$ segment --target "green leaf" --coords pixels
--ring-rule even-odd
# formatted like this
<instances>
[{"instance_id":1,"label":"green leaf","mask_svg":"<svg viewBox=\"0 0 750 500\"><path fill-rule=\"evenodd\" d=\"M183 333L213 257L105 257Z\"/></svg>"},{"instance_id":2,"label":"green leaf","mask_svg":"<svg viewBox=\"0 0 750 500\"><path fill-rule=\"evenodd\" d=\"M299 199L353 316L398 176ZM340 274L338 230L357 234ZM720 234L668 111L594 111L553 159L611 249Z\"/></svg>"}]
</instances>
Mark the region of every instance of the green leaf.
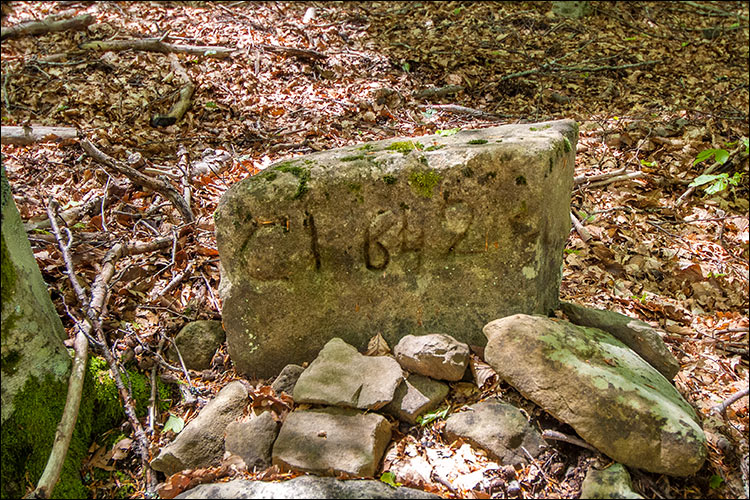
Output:
<instances>
[{"instance_id":1,"label":"green leaf","mask_svg":"<svg viewBox=\"0 0 750 500\"><path fill-rule=\"evenodd\" d=\"M645 166L652 167L656 165L656 162L651 162L644 160L640 160L641 165Z\"/></svg>"},{"instance_id":2,"label":"green leaf","mask_svg":"<svg viewBox=\"0 0 750 500\"><path fill-rule=\"evenodd\" d=\"M402 483L396 482L395 479L395 475L391 472L384 472L381 476L379 480L383 482L394 488L396 488L402 485Z\"/></svg>"},{"instance_id":3,"label":"green leaf","mask_svg":"<svg viewBox=\"0 0 750 500\"><path fill-rule=\"evenodd\" d=\"M709 485L711 489L717 489L721 486L724 481L722 477L718 475L712 475L709 481Z\"/></svg>"},{"instance_id":4,"label":"green leaf","mask_svg":"<svg viewBox=\"0 0 750 500\"><path fill-rule=\"evenodd\" d=\"M33 232L35 233L47 235L53 234L48 231L43 229L34 229Z\"/></svg>"},{"instance_id":5,"label":"green leaf","mask_svg":"<svg viewBox=\"0 0 750 500\"><path fill-rule=\"evenodd\" d=\"M210 101L210 102L205 103L205 107L209 109L214 109L218 107L218 105L214 102Z\"/></svg>"},{"instance_id":6,"label":"green leaf","mask_svg":"<svg viewBox=\"0 0 750 500\"><path fill-rule=\"evenodd\" d=\"M402 69L406 72L410 72L410 65L408 62L404 62L402 65Z\"/></svg>"},{"instance_id":7,"label":"green leaf","mask_svg":"<svg viewBox=\"0 0 750 500\"><path fill-rule=\"evenodd\" d=\"M624 41L632 41L637 40L637 36L632 36L634 37L629 37L624 39Z\"/></svg>"},{"instance_id":8,"label":"green leaf","mask_svg":"<svg viewBox=\"0 0 750 500\"><path fill-rule=\"evenodd\" d=\"M700 152L697 156L693 163L695 165L712 157L715 157L716 162L722 164L726 162L730 153L724 149L707 149Z\"/></svg>"},{"instance_id":9,"label":"green leaf","mask_svg":"<svg viewBox=\"0 0 750 500\"><path fill-rule=\"evenodd\" d=\"M455 128L444 130L437 130L436 134L442 137L454 135L460 131L462 129L459 127L455 127Z\"/></svg>"},{"instance_id":10,"label":"green leaf","mask_svg":"<svg viewBox=\"0 0 750 500\"><path fill-rule=\"evenodd\" d=\"M689 185L689 187L695 187L703 185L716 180L720 178L723 174L705 174L699 176L692 181Z\"/></svg>"},{"instance_id":11,"label":"green leaf","mask_svg":"<svg viewBox=\"0 0 750 500\"><path fill-rule=\"evenodd\" d=\"M185 425L184 420L180 417L174 415L170 413L170 416L164 426L163 431L164 432L171 430L177 434L179 434L183 429Z\"/></svg>"},{"instance_id":12,"label":"green leaf","mask_svg":"<svg viewBox=\"0 0 750 500\"><path fill-rule=\"evenodd\" d=\"M740 182L744 173L739 172L735 172L735 173L732 177L728 179L730 184L731 184L735 186L739 185Z\"/></svg>"},{"instance_id":13,"label":"green leaf","mask_svg":"<svg viewBox=\"0 0 750 500\"><path fill-rule=\"evenodd\" d=\"M709 187L705 188L705 192L708 194L715 194L722 191L728 187L728 181L726 177L722 177ZM727 174L722 174L725 175Z\"/></svg>"},{"instance_id":14,"label":"green leaf","mask_svg":"<svg viewBox=\"0 0 750 500\"><path fill-rule=\"evenodd\" d=\"M729 156L729 152L727 150L723 149L718 149L716 152L715 159L718 163L723 164L727 161Z\"/></svg>"},{"instance_id":15,"label":"green leaf","mask_svg":"<svg viewBox=\"0 0 750 500\"><path fill-rule=\"evenodd\" d=\"M433 412L427 413L417 418L417 422L422 426L424 426L440 418L444 419L447 415L450 408L449 406L439 410Z\"/></svg>"}]
</instances>

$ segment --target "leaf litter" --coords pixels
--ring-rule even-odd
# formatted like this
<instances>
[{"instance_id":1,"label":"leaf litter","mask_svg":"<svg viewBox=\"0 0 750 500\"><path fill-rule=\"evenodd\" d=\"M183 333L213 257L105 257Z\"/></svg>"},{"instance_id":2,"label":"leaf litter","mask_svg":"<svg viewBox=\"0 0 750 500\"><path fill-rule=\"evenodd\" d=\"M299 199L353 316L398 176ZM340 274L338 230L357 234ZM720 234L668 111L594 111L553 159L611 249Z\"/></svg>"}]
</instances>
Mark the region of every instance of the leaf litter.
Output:
<instances>
[{"instance_id":1,"label":"leaf litter","mask_svg":"<svg viewBox=\"0 0 750 500\"><path fill-rule=\"evenodd\" d=\"M561 298L638 317L665 332L664 339L682 365L675 386L700 412L709 441L708 465L688 479L633 472L635 488L645 496L730 498L744 495L742 461L747 462L748 406L746 397L727 408L726 420L711 409L748 385L748 160L742 153L706 175L706 169L748 135L748 6L740 2L594 4L593 14L578 21L553 17L549 3L432 2L316 2L313 15L304 3L268 2L101 3L13 2L4 26L71 10L97 18L88 29L7 40L2 43L3 125L77 126L108 154L123 161L136 152L146 159L146 167L177 172L179 146L195 161L209 148L231 154L229 166L193 178L191 207L198 221L191 234L178 238L179 215L163 198L107 173L73 143L2 146L3 160L23 220L42 221L50 194L65 208L80 206L99 195L113 199L105 208L73 222L75 266L84 283L94 282L103 255L118 239L176 234L172 250L122 259L103 320L117 356L149 373L160 339L174 336L187 320L220 319L219 270L212 216L221 195L232 183L265 170L272 162L315 151L398 136L413 136L527 121L574 118L580 126L572 210L592 238L587 241L574 229L566 245ZM381 469L387 480L454 498L527 497L569 498L577 496L587 466L604 458L566 443L558 443L526 467L510 468L490 461L482 450L442 440L443 419L437 415L425 427L400 425ZM149 127L151 115L168 111L181 85L163 54L134 51L98 53L77 49L80 42L113 38L165 37L171 43L235 47L239 54L225 59L182 54L178 56L196 87L191 109L180 122L163 129ZM238 377L223 346L205 373L162 372L184 397L157 416L151 451L173 439L176 417L186 425L222 386ZM471 359L477 384L456 383L446 404L454 410L496 394L524 409L536 427L574 433L505 385L479 357ZM139 463L121 438L119 448L92 447L89 463L126 471L88 482L93 496L144 495ZM72 339L75 300L53 237L40 229L28 235L57 309ZM169 477L160 493L166 498L203 481L238 476L267 480L293 477L276 469L252 472L228 464ZM260 380L251 382L252 411L268 408L280 419L294 404ZM638 171L638 178L596 185L595 176ZM676 203L693 182L712 176L681 204ZM725 173L739 183L708 190ZM388 352L382 337L369 346L371 354ZM303 49L297 54L277 47Z\"/></svg>"}]
</instances>

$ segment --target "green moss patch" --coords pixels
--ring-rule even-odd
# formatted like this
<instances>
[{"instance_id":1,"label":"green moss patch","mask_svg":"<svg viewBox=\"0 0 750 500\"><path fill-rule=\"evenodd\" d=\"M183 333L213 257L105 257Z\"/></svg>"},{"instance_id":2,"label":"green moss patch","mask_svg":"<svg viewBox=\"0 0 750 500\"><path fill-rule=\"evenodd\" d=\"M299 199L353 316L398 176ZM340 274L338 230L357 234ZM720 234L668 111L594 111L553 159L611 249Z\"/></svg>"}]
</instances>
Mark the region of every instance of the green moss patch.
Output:
<instances>
[{"instance_id":1,"label":"green moss patch","mask_svg":"<svg viewBox=\"0 0 750 500\"><path fill-rule=\"evenodd\" d=\"M386 184L391 185L395 184L398 180L399 179L395 176L391 175L385 175L384 177L383 175L383 180Z\"/></svg>"},{"instance_id":2,"label":"green moss patch","mask_svg":"<svg viewBox=\"0 0 750 500\"><path fill-rule=\"evenodd\" d=\"M310 179L310 173L307 169L294 165L294 162L285 162L273 169L279 172L290 173L299 179L298 188L292 199L301 199L309 190L308 182Z\"/></svg>"},{"instance_id":3,"label":"green moss patch","mask_svg":"<svg viewBox=\"0 0 750 500\"><path fill-rule=\"evenodd\" d=\"M400 152L403 154L407 154L415 149L420 151L424 149L424 145L418 142L410 141L397 141L392 143L384 149L391 151L395 151Z\"/></svg>"},{"instance_id":4,"label":"green moss patch","mask_svg":"<svg viewBox=\"0 0 750 500\"><path fill-rule=\"evenodd\" d=\"M433 171L430 170L426 171L414 171L409 176L409 184L414 192L423 197L428 198L432 197L433 188L440 182L440 175Z\"/></svg>"},{"instance_id":5,"label":"green moss patch","mask_svg":"<svg viewBox=\"0 0 750 500\"><path fill-rule=\"evenodd\" d=\"M485 144L488 142L487 140L483 139L475 139L468 141L468 144L474 145Z\"/></svg>"},{"instance_id":6,"label":"green moss patch","mask_svg":"<svg viewBox=\"0 0 750 500\"><path fill-rule=\"evenodd\" d=\"M359 154L357 155L351 155L340 158L340 161L344 162L348 162L366 159L364 154Z\"/></svg>"},{"instance_id":7,"label":"green moss patch","mask_svg":"<svg viewBox=\"0 0 750 500\"><path fill-rule=\"evenodd\" d=\"M432 145L424 149L424 151L433 151L441 149L445 147L445 145Z\"/></svg>"}]
</instances>

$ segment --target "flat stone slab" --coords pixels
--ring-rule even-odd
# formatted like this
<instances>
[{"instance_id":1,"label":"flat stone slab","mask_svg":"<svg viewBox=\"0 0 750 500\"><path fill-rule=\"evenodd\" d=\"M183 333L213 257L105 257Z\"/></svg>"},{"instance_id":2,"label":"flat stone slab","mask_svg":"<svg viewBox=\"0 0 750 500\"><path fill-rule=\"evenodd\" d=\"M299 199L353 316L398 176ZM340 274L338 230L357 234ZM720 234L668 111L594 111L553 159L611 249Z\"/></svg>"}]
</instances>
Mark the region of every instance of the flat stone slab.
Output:
<instances>
[{"instance_id":1,"label":"flat stone slab","mask_svg":"<svg viewBox=\"0 0 750 500\"><path fill-rule=\"evenodd\" d=\"M150 463L153 469L164 473L168 476L185 469L205 467L217 464L221 459L224 452L224 432L230 423L243 415L245 406L249 402L247 388L239 381L235 381L228 384L202 409L197 417L188 423L172 442L161 449L159 453Z\"/></svg>"},{"instance_id":2,"label":"flat stone slab","mask_svg":"<svg viewBox=\"0 0 750 500\"><path fill-rule=\"evenodd\" d=\"M231 357L239 372L266 378L276 375L286 364L310 361L330 338L339 337L361 350L377 331L393 346L403 335L445 331L466 344L485 344L480 328L494 318L519 312L544 314L557 307L564 245L570 229L569 209L578 129L575 121L563 120L536 124L522 124L463 131L451 135L393 139L311 154L273 165L267 171L234 184L222 197L215 215L217 242L223 271L220 292L223 302L222 316Z\"/></svg>"},{"instance_id":3,"label":"flat stone slab","mask_svg":"<svg viewBox=\"0 0 750 500\"><path fill-rule=\"evenodd\" d=\"M393 400L396 389L403 379L403 373L397 361L387 356L363 356L355 348L338 338L334 338L327 343L313 362L302 372L293 389L293 398L296 403L307 403L377 410Z\"/></svg>"},{"instance_id":4,"label":"flat stone slab","mask_svg":"<svg viewBox=\"0 0 750 500\"><path fill-rule=\"evenodd\" d=\"M451 414L446 421L445 433L449 440L454 440L460 437L486 450L503 465L528 464L528 458L522 448L525 448L532 457L536 457L541 451L545 444L540 434L529 423L519 409L509 404L498 401L488 400L470 406L468 410Z\"/></svg>"},{"instance_id":5,"label":"flat stone slab","mask_svg":"<svg viewBox=\"0 0 750 500\"><path fill-rule=\"evenodd\" d=\"M277 436L279 427L277 422L273 419L271 411L267 411L249 420L238 422L232 422L226 427L225 438L225 450L241 457L245 463L248 470L252 471L254 467L265 469L271 465L271 453L273 444Z\"/></svg>"},{"instance_id":6,"label":"flat stone slab","mask_svg":"<svg viewBox=\"0 0 750 500\"><path fill-rule=\"evenodd\" d=\"M675 476L687 476L699 470L706 458L705 435L699 424L697 414L665 377L623 343L607 332L544 317L519 314L490 322L483 330L489 341L485 350L485 359L501 377L526 397L560 420L571 425L582 438L613 459L627 466Z\"/></svg>"},{"instance_id":7,"label":"flat stone slab","mask_svg":"<svg viewBox=\"0 0 750 500\"><path fill-rule=\"evenodd\" d=\"M411 374L397 388L394 395L393 401L384 407L384 411L404 421L413 425L419 416L436 408L448 395L449 389L448 385L418 374Z\"/></svg>"},{"instance_id":8,"label":"flat stone slab","mask_svg":"<svg viewBox=\"0 0 750 500\"><path fill-rule=\"evenodd\" d=\"M462 379L468 365L470 350L467 344L458 341L449 335L439 334L429 334L425 335L405 335L394 348L394 354L399 364L406 370L439 380L457 381Z\"/></svg>"},{"instance_id":9,"label":"flat stone slab","mask_svg":"<svg viewBox=\"0 0 750 500\"><path fill-rule=\"evenodd\" d=\"M618 463L614 463L608 468L601 470L590 468L587 473L582 485L580 498L613 499L640 499L645 498L633 490L630 475L623 465Z\"/></svg>"},{"instance_id":10,"label":"flat stone slab","mask_svg":"<svg viewBox=\"0 0 750 500\"><path fill-rule=\"evenodd\" d=\"M627 345L653 366L668 379L672 380L679 371L680 367L678 362L654 328L642 321L615 312L590 308L567 302L561 302L560 307L572 323L582 326L597 328L608 332Z\"/></svg>"},{"instance_id":11,"label":"flat stone slab","mask_svg":"<svg viewBox=\"0 0 750 500\"><path fill-rule=\"evenodd\" d=\"M212 484L203 484L176 496L177 499L234 499L238 498L255 499L296 499L300 498L319 499L344 498L349 499L367 499L371 498L384 499L440 499L439 495L434 494L411 488L403 487L393 488L378 480L340 480L328 477L302 476L287 481L279 482L268 482L245 480L234 480L229 482Z\"/></svg>"},{"instance_id":12,"label":"flat stone slab","mask_svg":"<svg viewBox=\"0 0 750 500\"><path fill-rule=\"evenodd\" d=\"M287 469L309 472L320 475L334 475L343 473L358 477L373 477L391 436L391 426L385 418L375 413L362 413L355 410L336 408L295 411L287 416L273 447L272 462Z\"/></svg>"}]
</instances>

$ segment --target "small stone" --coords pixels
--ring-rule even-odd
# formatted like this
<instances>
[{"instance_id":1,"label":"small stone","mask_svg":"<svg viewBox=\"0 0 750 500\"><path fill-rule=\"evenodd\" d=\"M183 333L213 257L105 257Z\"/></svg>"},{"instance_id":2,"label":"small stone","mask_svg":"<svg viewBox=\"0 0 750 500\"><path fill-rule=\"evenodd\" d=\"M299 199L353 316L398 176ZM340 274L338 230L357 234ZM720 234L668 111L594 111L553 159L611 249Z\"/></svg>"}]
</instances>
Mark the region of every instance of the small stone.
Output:
<instances>
[{"instance_id":1,"label":"small stone","mask_svg":"<svg viewBox=\"0 0 750 500\"><path fill-rule=\"evenodd\" d=\"M248 421L232 422L226 427L225 449L230 452L241 457L249 471L256 467L263 470L271 465L271 451L279 429L278 423L274 420L270 411L267 411Z\"/></svg>"},{"instance_id":2,"label":"small stone","mask_svg":"<svg viewBox=\"0 0 750 500\"><path fill-rule=\"evenodd\" d=\"M612 499L642 499L644 497L633 491L630 475L622 464L616 463L605 469L601 470L597 470L592 467L588 471L582 485L581 498Z\"/></svg>"},{"instance_id":3,"label":"small stone","mask_svg":"<svg viewBox=\"0 0 750 500\"><path fill-rule=\"evenodd\" d=\"M399 364L408 371L439 380L457 381L462 379L468 365L470 351L468 345L459 341L448 335L438 334L416 335L408 335L402 338L394 348L394 353Z\"/></svg>"},{"instance_id":4,"label":"small stone","mask_svg":"<svg viewBox=\"0 0 750 500\"><path fill-rule=\"evenodd\" d=\"M280 374L279 374L271 385L276 394L280 394L285 391L289 395L293 394L293 390L300 376L305 369L304 367L294 364L289 364L283 368Z\"/></svg>"}]
</instances>

